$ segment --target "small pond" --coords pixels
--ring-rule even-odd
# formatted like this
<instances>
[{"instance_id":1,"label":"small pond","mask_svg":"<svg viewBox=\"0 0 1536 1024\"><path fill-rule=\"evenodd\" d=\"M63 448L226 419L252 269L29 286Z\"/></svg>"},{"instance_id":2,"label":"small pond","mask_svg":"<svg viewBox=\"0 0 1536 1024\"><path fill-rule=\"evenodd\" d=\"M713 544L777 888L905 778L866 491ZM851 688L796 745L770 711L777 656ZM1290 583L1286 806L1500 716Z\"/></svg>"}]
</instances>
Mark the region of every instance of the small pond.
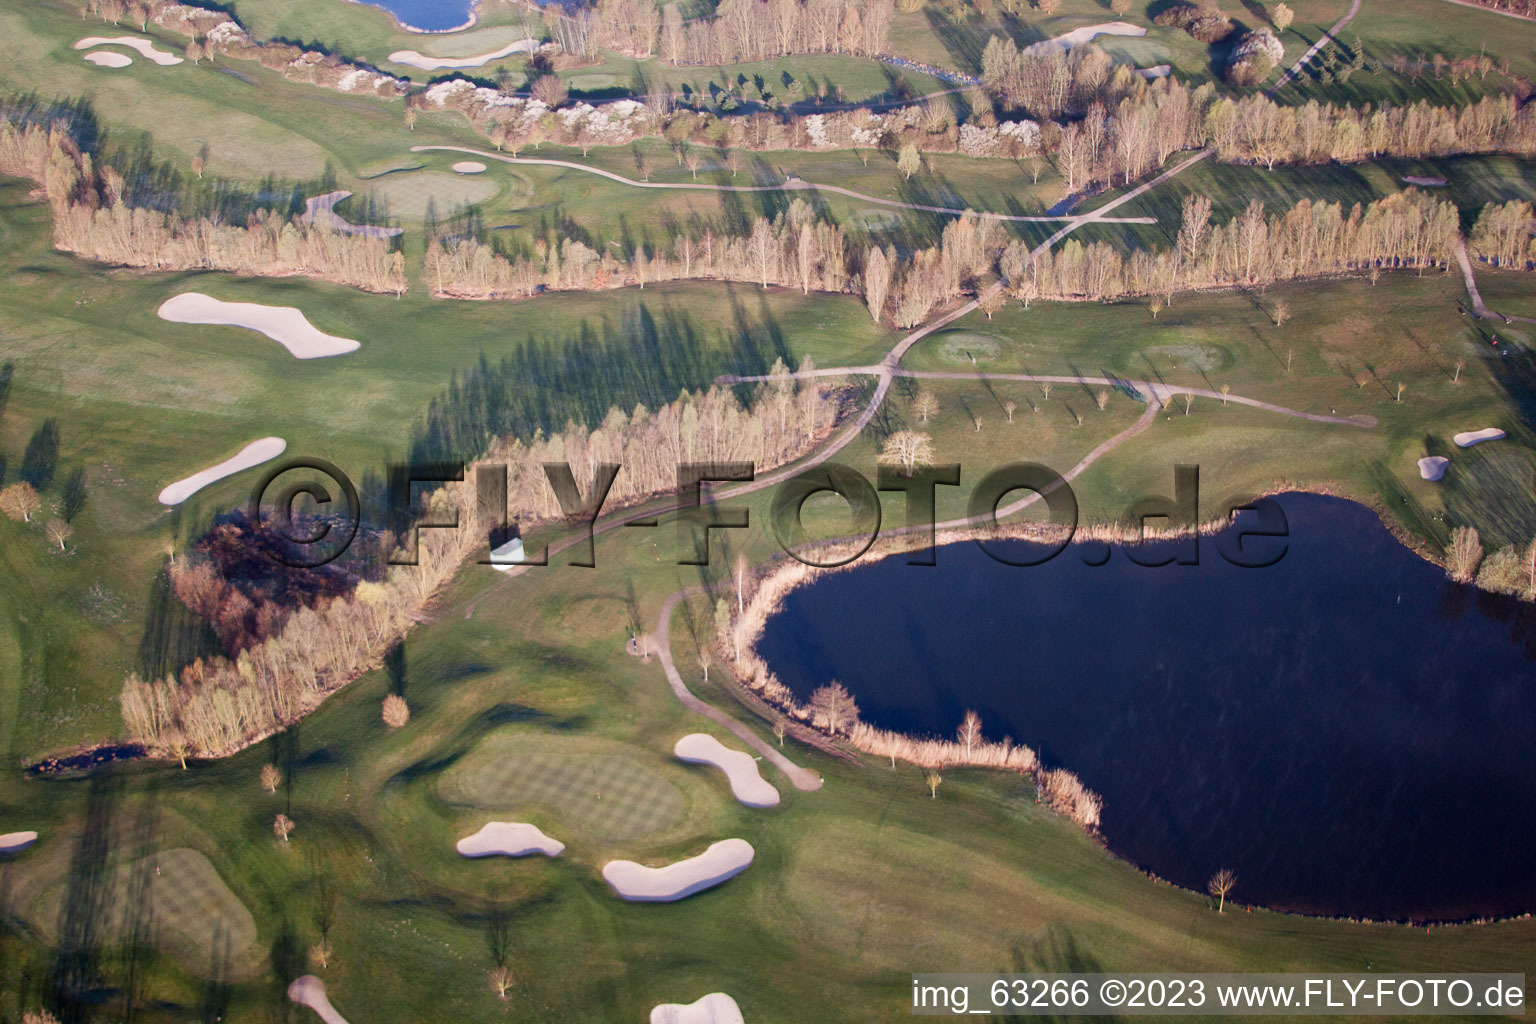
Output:
<instances>
[{"instance_id":1,"label":"small pond","mask_svg":"<svg viewBox=\"0 0 1536 1024\"><path fill-rule=\"evenodd\" d=\"M1236 871L1238 900L1299 912L1392 919L1450 920L1536 911L1536 607L1452 583L1395 539L1368 508L1341 499L1287 494L1277 500L1290 522L1285 556L1268 568L1235 568L1203 537L1199 564L1145 568L1115 549L1101 566L1104 545L1073 545L1042 566L1012 567L992 560L972 542L942 547L935 567L908 566L901 556L864 564L793 592L768 626L759 652L800 699L832 678L853 690L866 722L911 733L952 735L966 708L980 712L989 739L1009 735L1038 749L1046 765L1070 768L1103 797L1102 835L1112 850L1151 873L1197 890L1221 867Z\"/></svg>"}]
</instances>

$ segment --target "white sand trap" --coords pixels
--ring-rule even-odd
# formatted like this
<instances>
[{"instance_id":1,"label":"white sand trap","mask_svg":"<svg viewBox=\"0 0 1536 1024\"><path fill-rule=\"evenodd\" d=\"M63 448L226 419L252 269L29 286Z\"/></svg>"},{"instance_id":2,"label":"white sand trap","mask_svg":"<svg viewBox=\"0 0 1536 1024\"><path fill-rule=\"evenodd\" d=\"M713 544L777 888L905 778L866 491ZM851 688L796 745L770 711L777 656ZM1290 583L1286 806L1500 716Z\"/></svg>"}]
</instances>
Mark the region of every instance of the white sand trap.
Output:
<instances>
[{"instance_id":1,"label":"white sand trap","mask_svg":"<svg viewBox=\"0 0 1536 1024\"><path fill-rule=\"evenodd\" d=\"M150 40L140 37L129 36L101 37L91 36L78 40L72 47L77 50L100 46L116 45L134 49L144 57L161 66L173 66L184 62L184 58L176 56L171 52L158 48Z\"/></svg>"},{"instance_id":2,"label":"white sand trap","mask_svg":"<svg viewBox=\"0 0 1536 1024\"><path fill-rule=\"evenodd\" d=\"M281 454L286 448L286 440L276 437L267 437L251 443L230 459L167 486L160 492L158 499L161 504L169 506L178 505L209 484L270 460Z\"/></svg>"},{"instance_id":3,"label":"white sand trap","mask_svg":"<svg viewBox=\"0 0 1536 1024\"><path fill-rule=\"evenodd\" d=\"M35 843L39 834L35 831L18 831L0 835L0 853L8 854L21 851Z\"/></svg>"},{"instance_id":4,"label":"white sand trap","mask_svg":"<svg viewBox=\"0 0 1536 1024\"><path fill-rule=\"evenodd\" d=\"M132 65L132 59L123 54L105 51L93 51L84 55L86 61L105 68L122 68Z\"/></svg>"},{"instance_id":5,"label":"white sand trap","mask_svg":"<svg viewBox=\"0 0 1536 1024\"><path fill-rule=\"evenodd\" d=\"M307 198L305 213L299 217L302 223L317 223L341 233L379 239L396 237L403 232L403 228L387 228L378 226L353 224L334 212L334 206L353 195L349 190L337 190L323 195Z\"/></svg>"},{"instance_id":6,"label":"white sand trap","mask_svg":"<svg viewBox=\"0 0 1536 1024\"><path fill-rule=\"evenodd\" d=\"M1146 35L1146 28L1128 23L1120 21L1082 27L1045 41L1031 45L1028 49L1035 49L1052 46L1069 49L1089 42L1100 35L1106 35L1140 37Z\"/></svg>"},{"instance_id":7,"label":"white sand trap","mask_svg":"<svg viewBox=\"0 0 1536 1024\"><path fill-rule=\"evenodd\" d=\"M188 292L172 297L160 306L158 314L162 319L179 323L244 327L261 333L283 345L291 354L300 359L324 358L354 351L361 346L356 340L329 335L316 329L298 308L218 300L202 293Z\"/></svg>"},{"instance_id":8,"label":"white sand trap","mask_svg":"<svg viewBox=\"0 0 1536 1024\"><path fill-rule=\"evenodd\" d=\"M394 51L387 58L392 62L430 71L448 69L463 69L480 67L489 62L520 52L532 53L539 47L538 41L531 38L527 38L513 42L498 50L479 55L460 58L440 58L430 57L413 50Z\"/></svg>"},{"instance_id":9,"label":"white sand trap","mask_svg":"<svg viewBox=\"0 0 1536 1024\"><path fill-rule=\"evenodd\" d=\"M716 992L708 994L689 1004L661 1004L652 1009L650 1016L650 1024L744 1024L744 1019L734 999L725 993Z\"/></svg>"},{"instance_id":10,"label":"white sand trap","mask_svg":"<svg viewBox=\"0 0 1536 1024\"><path fill-rule=\"evenodd\" d=\"M287 989L287 994L290 1001L310 1008L327 1024L349 1024L346 1020L331 1004L326 993L326 986L322 980L312 975L305 975L294 980Z\"/></svg>"},{"instance_id":11,"label":"white sand trap","mask_svg":"<svg viewBox=\"0 0 1536 1024\"><path fill-rule=\"evenodd\" d=\"M520 538L513 538L505 543L491 550L489 556L491 565L495 570L504 572L523 562L525 558L525 551Z\"/></svg>"},{"instance_id":12,"label":"white sand trap","mask_svg":"<svg viewBox=\"0 0 1536 1024\"><path fill-rule=\"evenodd\" d=\"M1485 428L1475 431L1458 433L1453 436L1454 443L1460 448L1468 448L1485 441L1503 439L1507 436L1504 430L1496 428Z\"/></svg>"},{"instance_id":13,"label":"white sand trap","mask_svg":"<svg viewBox=\"0 0 1536 1024\"><path fill-rule=\"evenodd\" d=\"M1171 73L1172 69L1171 65L1167 64L1161 64L1145 68L1137 69L1135 73L1139 76L1148 80L1166 77Z\"/></svg>"},{"instance_id":14,"label":"white sand trap","mask_svg":"<svg viewBox=\"0 0 1536 1024\"><path fill-rule=\"evenodd\" d=\"M780 796L775 787L762 778L757 761L752 755L726 747L714 737L706 734L696 733L683 736L675 745L673 754L683 761L711 765L723 771L728 779L733 793L741 804L754 807L771 807L779 804Z\"/></svg>"},{"instance_id":15,"label":"white sand trap","mask_svg":"<svg viewBox=\"0 0 1536 1024\"><path fill-rule=\"evenodd\" d=\"M715 842L703 854L659 868L647 867L632 861L610 861L603 866L602 875L620 897L628 901L667 902L678 900L721 884L745 870L751 863L755 852L750 843L738 837Z\"/></svg>"},{"instance_id":16,"label":"white sand trap","mask_svg":"<svg viewBox=\"0 0 1536 1024\"><path fill-rule=\"evenodd\" d=\"M476 161L461 161L453 164L451 169L456 172L462 174L479 174L487 171L487 166L483 163Z\"/></svg>"},{"instance_id":17,"label":"white sand trap","mask_svg":"<svg viewBox=\"0 0 1536 1024\"><path fill-rule=\"evenodd\" d=\"M474 858L496 855L514 857L519 857L538 852L550 857L558 856L565 848L564 844L546 835L537 827L525 822L489 822L476 833L457 842L456 849L461 855Z\"/></svg>"},{"instance_id":18,"label":"white sand trap","mask_svg":"<svg viewBox=\"0 0 1536 1024\"><path fill-rule=\"evenodd\" d=\"M1408 183L1428 187L1444 187L1448 185L1447 179L1440 177L1412 176L1405 176L1401 179Z\"/></svg>"},{"instance_id":19,"label":"white sand trap","mask_svg":"<svg viewBox=\"0 0 1536 1024\"><path fill-rule=\"evenodd\" d=\"M1418 459L1419 470L1423 479L1429 481L1438 481L1443 477L1450 460L1445 457L1434 456Z\"/></svg>"}]
</instances>

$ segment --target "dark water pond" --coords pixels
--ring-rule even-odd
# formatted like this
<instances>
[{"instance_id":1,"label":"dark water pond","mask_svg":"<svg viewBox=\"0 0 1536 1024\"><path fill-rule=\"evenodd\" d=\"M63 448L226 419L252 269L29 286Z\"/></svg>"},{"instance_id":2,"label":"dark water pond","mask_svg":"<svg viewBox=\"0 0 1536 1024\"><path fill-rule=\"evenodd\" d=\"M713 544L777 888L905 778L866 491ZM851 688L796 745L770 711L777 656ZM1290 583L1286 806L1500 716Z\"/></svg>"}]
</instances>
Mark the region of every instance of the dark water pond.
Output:
<instances>
[{"instance_id":1,"label":"dark water pond","mask_svg":"<svg viewBox=\"0 0 1536 1024\"><path fill-rule=\"evenodd\" d=\"M951 735L966 708L979 710L991 739L1007 734L1038 749L1047 765L1069 767L1105 799L1101 830L1112 850L1159 876L1198 890L1221 867L1236 871L1240 900L1299 912L1437 921L1536 911L1536 613L1532 606L1456 585L1396 541L1368 508L1310 494L1279 498L1291 532L1285 557L1269 568L1236 568L1218 556L1211 538L1201 540L1200 564L1144 568L1116 549L1102 567L1090 567L1076 545L1044 565L1020 569L1000 564L969 543L941 548L934 568L908 566L900 556L865 565L794 592L769 624L760 653L800 698L834 677L854 691L867 722L912 733Z\"/></svg>"},{"instance_id":2,"label":"dark water pond","mask_svg":"<svg viewBox=\"0 0 1536 1024\"><path fill-rule=\"evenodd\" d=\"M444 32L462 28L472 21L477 0L364 0L371 6L379 7L391 13L402 26L424 32Z\"/></svg>"}]
</instances>

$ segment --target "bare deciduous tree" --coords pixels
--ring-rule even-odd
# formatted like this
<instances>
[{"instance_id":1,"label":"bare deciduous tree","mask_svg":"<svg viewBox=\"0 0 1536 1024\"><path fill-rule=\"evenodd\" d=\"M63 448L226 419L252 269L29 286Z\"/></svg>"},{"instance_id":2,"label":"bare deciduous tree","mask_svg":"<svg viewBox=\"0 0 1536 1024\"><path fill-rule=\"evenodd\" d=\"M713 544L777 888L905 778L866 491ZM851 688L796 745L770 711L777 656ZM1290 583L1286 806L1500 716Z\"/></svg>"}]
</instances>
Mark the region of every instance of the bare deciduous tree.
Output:
<instances>
[{"instance_id":1,"label":"bare deciduous tree","mask_svg":"<svg viewBox=\"0 0 1536 1024\"><path fill-rule=\"evenodd\" d=\"M1014 422L1014 415L1017 409L1017 403L1011 400L1008 400L1003 403L1003 407L1008 423Z\"/></svg>"},{"instance_id":2,"label":"bare deciduous tree","mask_svg":"<svg viewBox=\"0 0 1536 1024\"><path fill-rule=\"evenodd\" d=\"M916 145L910 142L903 146L899 152L897 163L897 168L907 180L921 168L921 157Z\"/></svg>"},{"instance_id":3,"label":"bare deciduous tree","mask_svg":"<svg viewBox=\"0 0 1536 1024\"><path fill-rule=\"evenodd\" d=\"M331 945L327 939L322 939L321 941L311 946L308 951L308 960L317 967L323 969L327 967L333 955Z\"/></svg>"},{"instance_id":4,"label":"bare deciduous tree","mask_svg":"<svg viewBox=\"0 0 1536 1024\"><path fill-rule=\"evenodd\" d=\"M938 411L939 405L937 398L932 392L926 389L921 389L913 399L913 409L920 421L926 423Z\"/></svg>"},{"instance_id":5,"label":"bare deciduous tree","mask_svg":"<svg viewBox=\"0 0 1536 1024\"><path fill-rule=\"evenodd\" d=\"M273 763L262 766L259 777L262 788L271 793L275 793L282 782L282 773Z\"/></svg>"},{"instance_id":6,"label":"bare deciduous tree","mask_svg":"<svg viewBox=\"0 0 1536 1024\"><path fill-rule=\"evenodd\" d=\"M960 725L957 730L957 735L961 742L965 744L968 760L975 744L981 740L982 730L982 722L978 713L973 710L967 710Z\"/></svg>"},{"instance_id":7,"label":"bare deciduous tree","mask_svg":"<svg viewBox=\"0 0 1536 1024\"><path fill-rule=\"evenodd\" d=\"M1276 327L1282 327L1290 315L1289 304L1283 299L1277 299L1274 303L1271 310L1271 317Z\"/></svg>"},{"instance_id":8,"label":"bare deciduous tree","mask_svg":"<svg viewBox=\"0 0 1536 1024\"><path fill-rule=\"evenodd\" d=\"M978 299L978 306L986 314L989 321L993 319L994 314L1002 309L1006 303L1002 290L989 288L981 293Z\"/></svg>"},{"instance_id":9,"label":"bare deciduous tree","mask_svg":"<svg viewBox=\"0 0 1536 1024\"><path fill-rule=\"evenodd\" d=\"M390 729L400 729L408 723L410 715L409 707L403 697L396 694L390 694L384 699L382 707L382 719Z\"/></svg>"},{"instance_id":10,"label":"bare deciduous tree","mask_svg":"<svg viewBox=\"0 0 1536 1024\"><path fill-rule=\"evenodd\" d=\"M515 986L516 980L515 976L511 969L503 964L490 969L489 978L491 989L503 1000L507 999L508 992Z\"/></svg>"},{"instance_id":11,"label":"bare deciduous tree","mask_svg":"<svg viewBox=\"0 0 1536 1024\"><path fill-rule=\"evenodd\" d=\"M533 99L542 103L553 110L564 104L568 97L568 90L563 80L556 75L550 74L545 74L536 79L530 88L530 93Z\"/></svg>"},{"instance_id":12,"label":"bare deciduous tree","mask_svg":"<svg viewBox=\"0 0 1536 1024\"><path fill-rule=\"evenodd\" d=\"M1099 389L1095 395L1095 401L1097 406L1100 411L1104 411L1107 407L1110 397L1110 393L1108 389Z\"/></svg>"},{"instance_id":13,"label":"bare deciduous tree","mask_svg":"<svg viewBox=\"0 0 1536 1024\"><path fill-rule=\"evenodd\" d=\"M817 689L812 693L808 706L812 714L814 722L834 734L845 730L858 720L859 709L853 697L840 683L834 681Z\"/></svg>"},{"instance_id":14,"label":"bare deciduous tree","mask_svg":"<svg viewBox=\"0 0 1536 1024\"><path fill-rule=\"evenodd\" d=\"M0 490L0 511L14 521L28 521L40 510L40 499L31 485L25 482L17 482Z\"/></svg>"},{"instance_id":15,"label":"bare deciduous tree","mask_svg":"<svg viewBox=\"0 0 1536 1024\"><path fill-rule=\"evenodd\" d=\"M72 535L72 526L62 519L56 518L50 520L45 526L45 534L50 544L57 544L61 551L66 550L66 543Z\"/></svg>"},{"instance_id":16,"label":"bare deciduous tree","mask_svg":"<svg viewBox=\"0 0 1536 1024\"><path fill-rule=\"evenodd\" d=\"M273 823L273 830L275 835L285 842L289 842L289 836L295 827L295 823L287 815L279 813L275 817Z\"/></svg>"},{"instance_id":17,"label":"bare deciduous tree","mask_svg":"<svg viewBox=\"0 0 1536 1024\"><path fill-rule=\"evenodd\" d=\"M925 782L930 790L931 799L936 799L936 791L938 786L942 783L943 779L938 771L930 769L925 775Z\"/></svg>"},{"instance_id":18,"label":"bare deciduous tree","mask_svg":"<svg viewBox=\"0 0 1536 1024\"><path fill-rule=\"evenodd\" d=\"M931 465L933 461L933 453L930 435L907 430L893 432L886 440L879 461L889 464L900 465L904 476L911 477L917 467Z\"/></svg>"},{"instance_id":19,"label":"bare deciduous tree","mask_svg":"<svg viewBox=\"0 0 1536 1024\"><path fill-rule=\"evenodd\" d=\"M1225 899L1235 887L1237 879L1235 873L1229 869L1220 869L1208 882L1208 892L1219 899L1218 913L1224 912L1224 903Z\"/></svg>"},{"instance_id":20,"label":"bare deciduous tree","mask_svg":"<svg viewBox=\"0 0 1536 1024\"><path fill-rule=\"evenodd\" d=\"M1451 579L1464 583L1470 582L1475 578L1478 567L1485 553L1476 527L1462 526L1455 529L1452 533L1450 545L1446 549L1446 570Z\"/></svg>"},{"instance_id":21,"label":"bare deciduous tree","mask_svg":"<svg viewBox=\"0 0 1536 1024\"><path fill-rule=\"evenodd\" d=\"M781 748L784 744L785 738L787 733L787 729L784 722L781 720L774 723L773 730L774 734Z\"/></svg>"}]
</instances>

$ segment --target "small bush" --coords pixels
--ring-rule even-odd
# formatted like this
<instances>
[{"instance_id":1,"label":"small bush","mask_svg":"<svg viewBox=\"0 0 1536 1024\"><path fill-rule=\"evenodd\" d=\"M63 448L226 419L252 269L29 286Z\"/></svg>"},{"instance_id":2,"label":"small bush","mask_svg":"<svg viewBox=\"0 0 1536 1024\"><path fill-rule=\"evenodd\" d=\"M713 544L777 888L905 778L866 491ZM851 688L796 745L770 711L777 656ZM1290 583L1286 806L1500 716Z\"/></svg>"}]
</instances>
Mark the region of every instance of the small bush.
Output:
<instances>
[{"instance_id":1,"label":"small bush","mask_svg":"<svg viewBox=\"0 0 1536 1024\"><path fill-rule=\"evenodd\" d=\"M408 723L410 715L409 707L403 698L394 694L385 697L382 708L382 718L386 725L393 729L400 729Z\"/></svg>"}]
</instances>

